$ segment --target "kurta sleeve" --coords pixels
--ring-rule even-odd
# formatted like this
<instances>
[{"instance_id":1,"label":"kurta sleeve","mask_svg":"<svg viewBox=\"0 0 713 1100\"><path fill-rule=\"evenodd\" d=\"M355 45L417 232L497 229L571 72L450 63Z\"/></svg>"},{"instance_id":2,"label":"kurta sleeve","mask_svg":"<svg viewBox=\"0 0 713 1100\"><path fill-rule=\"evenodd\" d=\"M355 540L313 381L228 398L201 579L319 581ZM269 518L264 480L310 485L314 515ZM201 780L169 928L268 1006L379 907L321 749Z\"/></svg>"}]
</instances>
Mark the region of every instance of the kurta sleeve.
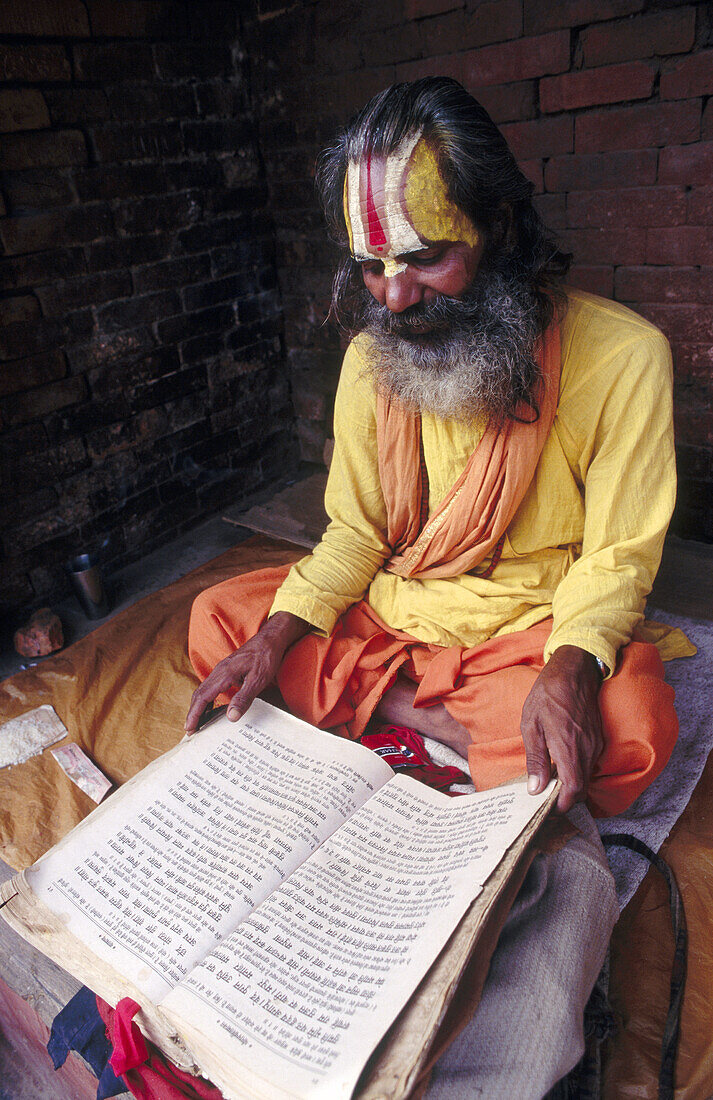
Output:
<instances>
[{"instance_id":1,"label":"kurta sleeve","mask_svg":"<svg viewBox=\"0 0 713 1100\"><path fill-rule=\"evenodd\" d=\"M335 401L334 424L335 447L325 495L325 507L331 521L314 552L294 565L276 596L271 612L288 611L304 619L320 632L329 634L341 614L362 596L391 551L385 539L386 512L378 470L376 426L376 396L366 362L363 338L357 338L349 347L345 356Z\"/></svg>"},{"instance_id":2,"label":"kurta sleeve","mask_svg":"<svg viewBox=\"0 0 713 1100\"><path fill-rule=\"evenodd\" d=\"M584 486L585 520L581 554L557 587L553 602L554 627L545 651L546 660L560 646L571 643L592 653L614 671L618 649L630 640L634 629L643 616L645 602L660 562L664 538L675 500L675 468L672 409L672 369L670 349L664 336L649 326L598 364L576 394L567 415L582 455L580 474Z\"/></svg>"}]
</instances>

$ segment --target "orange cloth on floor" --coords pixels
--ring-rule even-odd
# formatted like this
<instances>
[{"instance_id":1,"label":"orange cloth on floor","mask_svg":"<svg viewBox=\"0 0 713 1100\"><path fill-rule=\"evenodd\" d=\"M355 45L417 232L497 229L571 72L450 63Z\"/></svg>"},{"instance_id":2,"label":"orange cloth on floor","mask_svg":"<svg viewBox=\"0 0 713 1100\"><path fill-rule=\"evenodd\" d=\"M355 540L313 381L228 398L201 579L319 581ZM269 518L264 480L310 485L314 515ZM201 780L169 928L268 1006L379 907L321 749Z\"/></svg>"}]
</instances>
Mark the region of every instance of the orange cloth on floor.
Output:
<instances>
[{"instance_id":1,"label":"orange cloth on floor","mask_svg":"<svg viewBox=\"0 0 713 1100\"><path fill-rule=\"evenodd\" d=\"M310 633L289 649L278 675L278 686L289 711L315 725L355 740L361 736L378 702L400 670L419 684L414 705L427 706L442 702L450 714L470 732L469 766L476 789L487 789L525 774L525 751L520 732L520 719L525 699L544 664L543 649L552 627L551 618L523 631L497 637L469 649L426 644L386 626L363 600L343 614L329 638ZM594 815L606 816L624 811L664 768L676 740L678 724L673 706L674 690L663 681L663 664L654 645L633 641L620 652L615 674L602 685L599 697L606 745L590 782L588 804ZM199 678L204 679L215 665L254 634L268 615L275 593L288 571L286 567L260 570L231 579L202 592L193 605L189 631L189 655Z\"/></svg>"}]
</instances>

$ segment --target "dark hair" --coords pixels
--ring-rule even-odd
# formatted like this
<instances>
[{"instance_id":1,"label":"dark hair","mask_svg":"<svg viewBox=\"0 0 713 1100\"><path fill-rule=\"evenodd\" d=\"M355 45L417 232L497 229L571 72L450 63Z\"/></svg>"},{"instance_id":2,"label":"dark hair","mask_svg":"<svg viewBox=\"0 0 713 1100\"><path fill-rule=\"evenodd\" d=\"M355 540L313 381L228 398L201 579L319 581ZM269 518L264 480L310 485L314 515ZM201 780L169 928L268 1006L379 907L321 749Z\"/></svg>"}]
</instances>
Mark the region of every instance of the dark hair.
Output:
<instances>
[{"instance_id":1,"label":"dark hair","mask_svg":"<svg viewBox=\"0 0 713 1100\"><path fill-rule=\"evenodd\" d=\"M523 175L506 141L483 107L457 81L443 77L431 77L394 85L372 98L323 152L317 163L316 181L331 238L348 250L348 240L343 210L343 187L348 162L368 155L385 156L393 152L406 137L420 131L433 143L450 197L486 235L485 261L504 275L528 281L537 299L541 332L545 330L563 296L561 285L571 262L571 255L560 250L532 204L533 184ZM334 279L332 313L343 326L351 329L362 287L358 264L347 254L340 263Z\"/></svg>"}]
</instances>

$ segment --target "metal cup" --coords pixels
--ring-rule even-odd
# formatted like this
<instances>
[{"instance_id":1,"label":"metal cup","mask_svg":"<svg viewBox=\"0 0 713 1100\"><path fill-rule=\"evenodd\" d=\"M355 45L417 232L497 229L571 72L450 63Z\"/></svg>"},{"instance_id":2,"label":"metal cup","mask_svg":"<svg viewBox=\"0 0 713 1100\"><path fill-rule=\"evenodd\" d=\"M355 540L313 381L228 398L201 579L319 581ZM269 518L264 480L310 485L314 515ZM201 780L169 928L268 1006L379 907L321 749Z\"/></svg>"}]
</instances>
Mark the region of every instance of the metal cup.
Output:
<instances>
[{"instance_id":1,"label":"metal cup","mask_svg":"<svg viewBox=\"0 0 713 1100\"><path fill-rule=\"evenodd\" d=\"M95 558L90 554L85 553L76 556L68 561L66 566L74 592L85 615L91 619L99 619L105 617L109 610L109 604L106 592L104 588L100 567Z\"/></svg>"}]
</instances>

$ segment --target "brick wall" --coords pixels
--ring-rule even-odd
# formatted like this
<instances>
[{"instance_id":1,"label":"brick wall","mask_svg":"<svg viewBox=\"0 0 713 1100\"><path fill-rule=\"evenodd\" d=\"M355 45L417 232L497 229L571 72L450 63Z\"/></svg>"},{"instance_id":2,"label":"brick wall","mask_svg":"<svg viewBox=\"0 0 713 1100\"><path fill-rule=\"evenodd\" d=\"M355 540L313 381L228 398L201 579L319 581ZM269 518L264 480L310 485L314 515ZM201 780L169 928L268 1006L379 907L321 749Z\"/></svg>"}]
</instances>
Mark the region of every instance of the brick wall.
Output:
<instances>
[{"instance_id":1,"label":"brick wall","mask_svg":"<svg viewBox=\"0 0 713 1100\"><path fill-rule=\"evenodd\" d=\"M0 4L0 296L0 353L2 612L15 611L56 597L65 590L64 560L108 538L111 565L129 561L192 525L208 511L243 497L290 467L292 415L282 345L282 322L274 259L274 234L252 116L240 22L241 4L201 0L30 0Z\"/></svg>"},{"instance_id":2,"label":"brick wall","mask_svg":"<svg viewBox=\"0 0 713 1100\"><path fill-rule=\"evenodd\" d=\"M477 96L499 124L535 186L542 215L576 257L572 283L626 303L660 325L674 346L680 491L674 527L680 535L713 541L713 30L710 4L668 0L306 0L258 0L245 29L254 68L254 86L277 233L279 274L285 308L287 347L292 366L303 456L318 460L329 425L330 401L338 371L339 351L336 334L317 325L327 313L332 255L324 239L309 179L317 150L366 98L393 82L436 73L455 77Z\"/></svg>"}]
</instances>

